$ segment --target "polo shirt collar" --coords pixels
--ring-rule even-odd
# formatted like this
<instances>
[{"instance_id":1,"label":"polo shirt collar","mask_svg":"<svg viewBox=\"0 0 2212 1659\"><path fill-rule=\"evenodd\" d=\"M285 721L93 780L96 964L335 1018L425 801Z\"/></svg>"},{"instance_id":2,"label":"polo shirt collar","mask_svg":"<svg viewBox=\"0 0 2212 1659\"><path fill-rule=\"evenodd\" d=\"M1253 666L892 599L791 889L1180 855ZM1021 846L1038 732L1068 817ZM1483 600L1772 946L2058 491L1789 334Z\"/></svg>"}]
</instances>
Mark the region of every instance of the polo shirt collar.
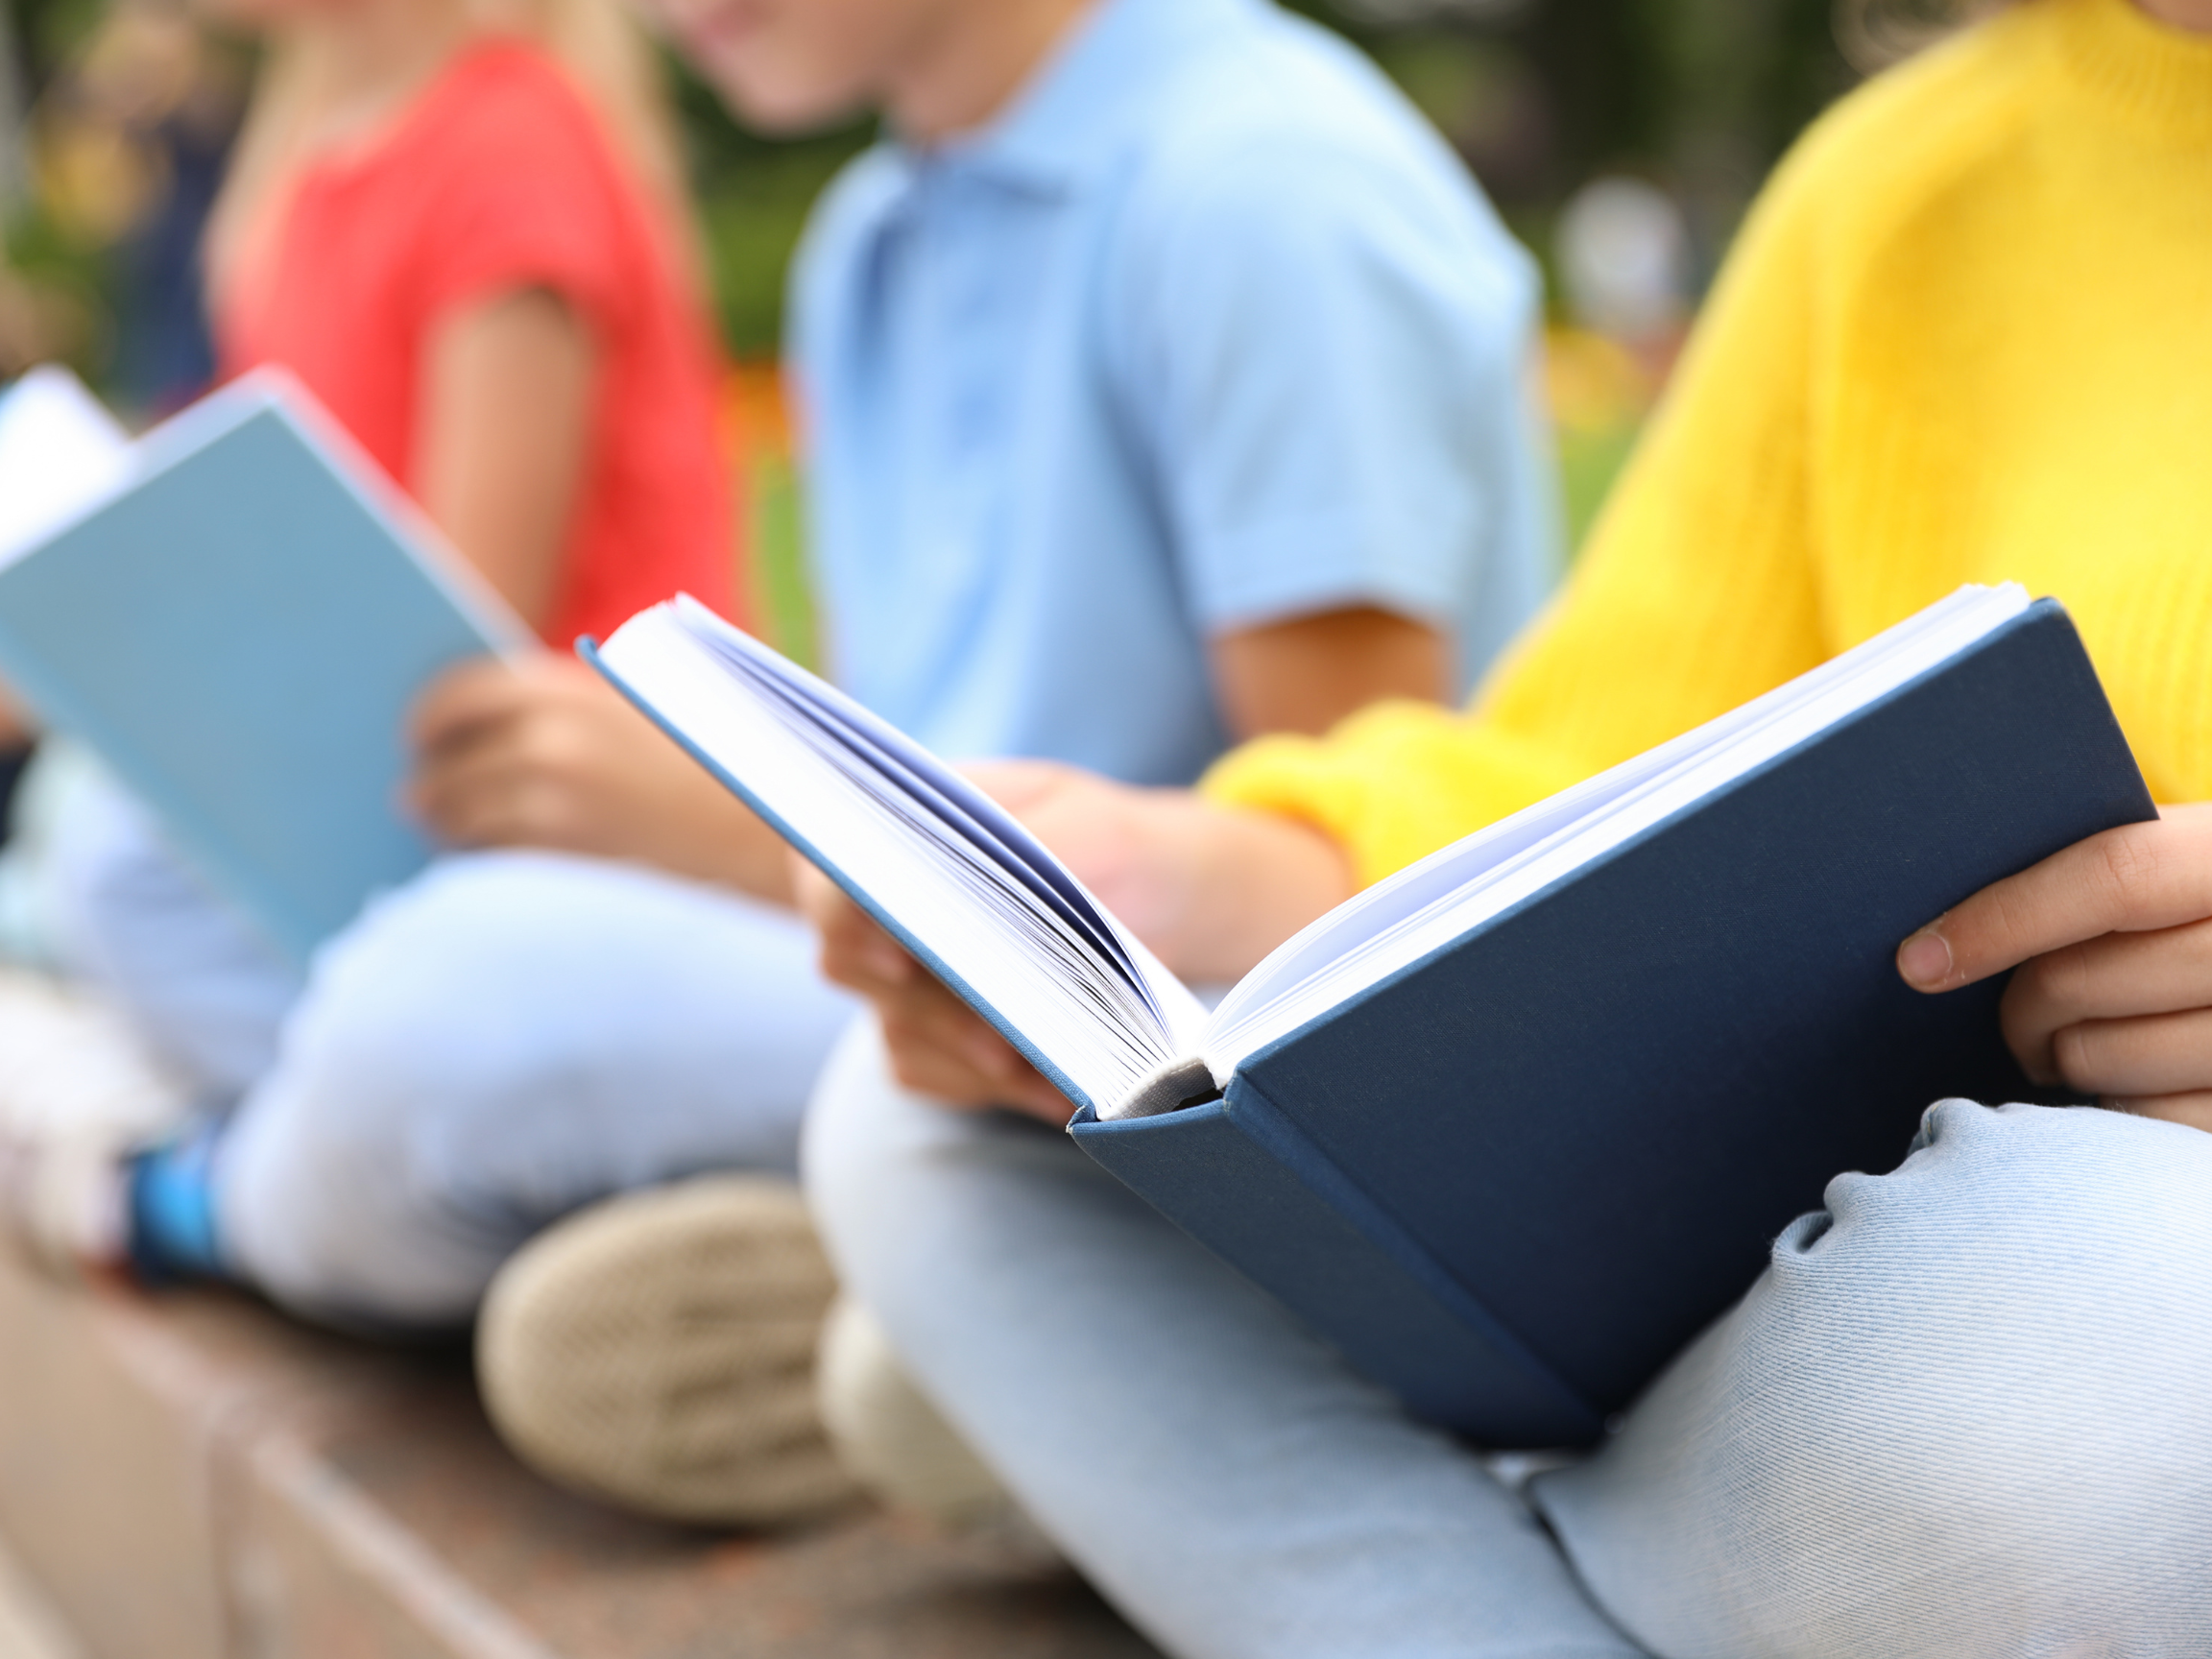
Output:
<instances>
[{"instance_id":1,"label":"polo shirt collar","mask_svg":"<svg viewBox=\"0 0 2212 1659\"><path fill-rule=\"evenodd\" d=\"M1097 0L998 118L981 130L932 152L899 142L902 157L912 170L937 169L990 178L1017 187L1056 195L1113 159L1122 135L1137 127L1142 95L1158 84L1158 71L1195 37L1252 22L1272 0Z\"/></svg>"}]
</instances>

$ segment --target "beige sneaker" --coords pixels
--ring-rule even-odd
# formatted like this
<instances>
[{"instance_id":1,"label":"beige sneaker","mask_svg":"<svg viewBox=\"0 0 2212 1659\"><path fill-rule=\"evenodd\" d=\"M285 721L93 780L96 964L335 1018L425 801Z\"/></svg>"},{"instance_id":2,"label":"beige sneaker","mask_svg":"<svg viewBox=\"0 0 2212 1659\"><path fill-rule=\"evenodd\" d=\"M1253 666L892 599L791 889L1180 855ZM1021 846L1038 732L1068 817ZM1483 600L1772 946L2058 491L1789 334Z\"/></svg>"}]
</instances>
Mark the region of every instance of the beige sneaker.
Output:
<instances>
[{"instance_id":1,"label":"beige sneaker","mask_svg":"<svg viewBox=\"0 0 2212 1659\"><path fill-rule=\"evenodd\" d=\"M653 1515L701 1523L768 1525L803 1518L850 1499L856 1491L825 1439L814 1403L814 1350L835 1281L794 1184L751 1174L705 1177L605 1201L545 1231L506 1264L489 1289L477 1330L478 1382L492 1421L519 1456L554 1479Z\"/></svg>"},{"instance_id":2,"label":"beige sneaker","mask_svg":"<svg viewBox=\"0 0 2212 1659\"><path fill-rule=\"evenodd\" d=\"M1033 1553L1051 1554L1052 1549L1003 1485L914 1382L876 1318L856 1301L843 1296L831 1311L824 1331L817 1378L822 1419L840 1459L861 1485L889 1507L920 1515L953 1532L985 1535Z\"/></svg>"}]
</instances>

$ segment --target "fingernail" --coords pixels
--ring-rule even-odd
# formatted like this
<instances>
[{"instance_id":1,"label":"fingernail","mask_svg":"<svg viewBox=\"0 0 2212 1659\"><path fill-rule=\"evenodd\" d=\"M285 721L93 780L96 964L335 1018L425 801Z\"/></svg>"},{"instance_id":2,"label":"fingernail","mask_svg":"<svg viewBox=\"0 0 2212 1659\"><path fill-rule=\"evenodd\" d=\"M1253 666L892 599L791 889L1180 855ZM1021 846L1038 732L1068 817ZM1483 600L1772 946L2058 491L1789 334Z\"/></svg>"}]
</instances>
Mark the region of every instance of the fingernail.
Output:
<instances>
[{"instance_id":1,"label":"fingernail","mask_svg":"<svg viewBox=\"0 0 2212 1659\"><path fill-rule=\"evenodd\" d=\"M1925 928L1910 937L1899 949L1896 959L1899 972L1909 984L1923 989L1938 986L1949 977L1953 967L1952 950L1943 935L1933 928Z\"/></svg>"}]
</instances>

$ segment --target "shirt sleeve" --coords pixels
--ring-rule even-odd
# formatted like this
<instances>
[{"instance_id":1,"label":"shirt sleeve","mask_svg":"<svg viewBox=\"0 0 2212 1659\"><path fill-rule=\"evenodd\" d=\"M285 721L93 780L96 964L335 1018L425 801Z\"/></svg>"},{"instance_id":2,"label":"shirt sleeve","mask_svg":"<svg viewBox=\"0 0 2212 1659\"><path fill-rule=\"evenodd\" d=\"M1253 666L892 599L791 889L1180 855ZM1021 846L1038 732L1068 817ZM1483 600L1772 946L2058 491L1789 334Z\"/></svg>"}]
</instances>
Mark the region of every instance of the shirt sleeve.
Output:
<instances>
[{"instance_id":1,"label":"shirt sleeve","mask_svg":"<svg viewBox=\"0 0 2212 1659\"><path fill-rule=\"evenodd\" d=\"M1468 612L1480 560L1498 556L1509 494L1527 489L1531 413L1527 392L1538 285L1531 266L1444 157L1385 152L1336 137L1290 134L1279 142L1245 141L1174 158L1174 178L1138 193L1123 244L1124 395L1149 445L1194 615L1213 632L1364 602L1455 628Z\"/></svg>"},{"instance_id":2,"label":"shirt sleeve","mask_svg":"<svg viewBox=\"0 0 2212 1659\"><path fill-rule=\"evenodd\" d=\"M1831 653L1823 631L1807 454L1811 328L1819 260L1817 226L1802 169L1786 169L1747 223L1669 395L1602 516L1569 585L1496 669L1468 714L1406 704L1377 706L1322 738L1268 737L1231 753L1201 781L1213 800L1307 820L1341 844L1364 885L1525 805L1702 722L1815 665Z\"/></svg>"},{"instance_id":3,"label":"shirt sleeve","mask_svg":"<svg viewBox=\"0 0 2212 1659\"><path fill-rule=\"evenodd\" d=\"M624 211L622 178L595 118L573 91L545 73L500 86L454 126L447 163L434 181L417 265L416 303L425 324L518 289L542 289L561 297L602 336L615 327L627 305L624 256L635 250L636 221Z\"/></svg>"}]
</instances>

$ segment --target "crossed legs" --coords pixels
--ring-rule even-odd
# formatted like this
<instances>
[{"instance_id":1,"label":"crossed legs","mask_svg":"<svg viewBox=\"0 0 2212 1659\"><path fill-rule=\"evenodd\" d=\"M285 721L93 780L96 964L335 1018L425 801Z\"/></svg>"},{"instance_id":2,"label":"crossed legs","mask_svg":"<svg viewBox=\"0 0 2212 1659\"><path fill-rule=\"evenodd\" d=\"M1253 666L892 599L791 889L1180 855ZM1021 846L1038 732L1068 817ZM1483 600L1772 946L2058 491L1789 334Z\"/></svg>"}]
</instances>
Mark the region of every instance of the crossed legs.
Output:
<instances>
[{"instance_id":1,"label":"crossed legs","mask_svg":"<svg viewBox=\"0 0 2212 1659\"><path fill-rule=\"evenodd\" d=\"M866 1025L840 1046L811 1109L805 1156L810 1192L848 1284L878 1315L922 1385L1073 1560L1166 1649L1190 1659L1341 1655L1543 1659L1647 1652L1672 1659L2021 1654L2189 1655L2212 1648L2212 1135L2107 1113L1945 1103L1931 1112L1921 1146L1895 1174L1839 1178L1824 1210L1791 1226L1753 1292L1671 1366L1599 1455L1533 1482L1534 1514L1457 1444L1411 1421L1269 1303L1101 1173L1066 1139L1010 1119L957 1117L897 1090Z\"/></svg>"},{"instance_id":2,"label":"crossed legs","mask_svg":"<svg viewBox=\"0 0 2212 1659\"><path fill-rule=\"evenodd\" d=\"M72 905L83 950L96 975L228 1120L211 1162L212 1199L223 1258L240 1276L298 1311L348 1323L411 1329L466 1323L499 1265L544 1225L593 1200L706 1169L795 1170L800 1117L818 1070L854 1005L814 973L812 937L795 916L726 892L623 864L541 852L453 855L377 902L321 951L305 980L262 947L241 918L182 867L128 802L111 801L79 832Z\"/></svg>"}]
</instances>

